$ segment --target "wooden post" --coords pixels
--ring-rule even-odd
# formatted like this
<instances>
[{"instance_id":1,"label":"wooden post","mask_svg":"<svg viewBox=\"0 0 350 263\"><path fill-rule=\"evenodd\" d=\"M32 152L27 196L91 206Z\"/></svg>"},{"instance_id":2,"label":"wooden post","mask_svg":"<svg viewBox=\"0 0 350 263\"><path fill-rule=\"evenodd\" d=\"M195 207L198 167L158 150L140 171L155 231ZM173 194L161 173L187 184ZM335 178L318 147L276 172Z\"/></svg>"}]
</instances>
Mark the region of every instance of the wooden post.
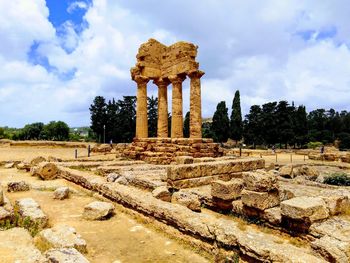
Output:
<instances>
[{"instance_id":1,"label":"wooden post","mask_svg":"<svg viewBox=\"0 0 350 263\"><path fill-rule=\"evenodd\" d=\"M90 157L91 148L89 144L88 147L88 157Z\"/></svg>"},{"instance_id":2,"label":"wooden post","mask_svg":"<svg viewBox=\"0 0 350 263\"><path fill-rule=\"evenodd\" d=\"M75 150L75 158L76 160L78 156L78 152L76 148Z\"/></svg>"}]
</instances>

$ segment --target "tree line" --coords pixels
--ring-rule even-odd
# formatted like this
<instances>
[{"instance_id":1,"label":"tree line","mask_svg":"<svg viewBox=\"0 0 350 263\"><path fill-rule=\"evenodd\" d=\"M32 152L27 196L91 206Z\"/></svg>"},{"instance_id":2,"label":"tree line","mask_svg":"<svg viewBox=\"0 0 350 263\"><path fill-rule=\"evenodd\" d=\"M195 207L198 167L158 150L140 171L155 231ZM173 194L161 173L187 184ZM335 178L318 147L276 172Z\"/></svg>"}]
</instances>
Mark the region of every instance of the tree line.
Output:
<instances>
[{"instance_id":1,"label":"tree line","mask_svg":"<svg viewBox=\"0 0 350 263\"><path fill-rule=\"evenodd\" d=\"M70 130L68 126L65 122L61 121L52 121L47 124L40 122L33 123L27 124L21 129L7 128L0 128L0 139L4 138L16 140L43 140L62 141L66 141L70 139Z\"/></svg>"},{"instance_id":2,"label":"tree line","mask_svg":"<svg viewBox=\"0 0 350 263\"><path fill-rule=\"evenodd\" d=\"M338 112L333 109L317 109L307 113L305 106L301 105L296 107L294 103L290 104L286 101L273 102L269 102L262 105L252 105L249 112L242 121L240 105L239 91L237 91L233 100L231 118L228 117L228 110L224 101L221 101L217 106L209 132L207 131L217 142L226 142L228 138L238 141L243 140L245 144L250 145L254 148L258 145L260 146L269 147L276 145L282 148L292 147L305 148L318 141L319 145L333 143L339 140L339 149L350 149L350 112L344 111Z\"/></svg>"}]
</instances>

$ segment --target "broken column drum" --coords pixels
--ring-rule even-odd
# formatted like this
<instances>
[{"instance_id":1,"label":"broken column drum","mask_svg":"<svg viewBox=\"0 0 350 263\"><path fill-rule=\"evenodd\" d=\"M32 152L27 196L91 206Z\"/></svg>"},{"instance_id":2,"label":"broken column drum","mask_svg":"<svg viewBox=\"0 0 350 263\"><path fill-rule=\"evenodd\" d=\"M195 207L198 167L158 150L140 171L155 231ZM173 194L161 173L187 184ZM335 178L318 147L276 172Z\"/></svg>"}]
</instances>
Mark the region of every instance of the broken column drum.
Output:
<instances>
[{"instance_id":1,"label":"broken column drum","mask_svg":"<svg viewBox=\"0 0 350 263\"><path fill-rule=\"evenodd\" d=\"M201 110L201 89L200 78L205 74L198 69L200 65L195 60L197 53L198 46L191 43L181 41L170 46L166 46L154 39L150 39L145 43L140 46L135 67L131 68L131 74L132 78L137 84L136 132L136 138L148 138L147 93L147 82L153 79L153 83L158 87L158 108L157 137L162 138L168 137L168 108L167 89L170 83L172 87L172 101L171 138L183 138L183 109L182 84L186 77L190 77L190 138L202 138L201 127L202 123Z\"/></svg>"}]
</instances>

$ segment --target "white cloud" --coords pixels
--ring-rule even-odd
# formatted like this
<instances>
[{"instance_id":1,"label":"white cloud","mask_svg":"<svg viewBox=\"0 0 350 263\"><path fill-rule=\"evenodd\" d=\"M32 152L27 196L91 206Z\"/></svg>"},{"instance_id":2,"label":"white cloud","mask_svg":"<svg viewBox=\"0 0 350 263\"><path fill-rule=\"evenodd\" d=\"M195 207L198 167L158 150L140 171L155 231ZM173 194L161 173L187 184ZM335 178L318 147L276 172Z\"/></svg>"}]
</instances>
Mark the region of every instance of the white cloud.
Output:
<instances>
[{"instance_id":1,"label":"white cloud","mask_svg":"<svg viewBox=\"0 0 350 263\"><path fill-rule=\"evenodd\" d=\"M221 1L203 0L199 6L197 1L179 0L162 1L158 0L130 1L94 0L91 5L81 1L72 2L67 11L71 13L78 9L87 9L83 21L88 25L80 34L76 33L76 25L69 20L55 29L47 18L49 13L44 0L0 0L0 113L0 125L20 126L32 121L48 121L59 118L73 125L86 125L90 122L88 108L94 96L102 95L108 98L136 94L136 85L131 81L129 70L136 62L135 56L139 45L151 37L156 38L167 45L180 40L191 41L199 46L198 59L200 66L206 73L202 79L202 94L203 116L211 116L218 102L224 99L230 109L235 90L240 89L243 112L247 113L249 106L275 100L287 100L306 105L308 110L320 107L350 110L347 103L350 99L350 57L349 44L350 25L348 16L350 9L345 0L332 1L326 0L316 4L312 0L302 2L295 0L280 1L276 0L260 1L256 0L240 1L225 0ZM28 54L33 43L37 43L36 54L49 63L50 69L29 63ZM184 86L184 112L188 111L188 80ZM155 87L149 84L149 94L157 94Z\"/></svg>"},{"instance_id":2,"label":"white cloud","mask_svg":"<svg viewBox=\"0 0 350 263\"><path fill-rule=\"evenodd\" d=\"M77 9L86 9L88 8L88 4L86 2L80 1L75 1L77 2L73 2L68 6L67 11L68 13L72 13Z\"/></svg>"}]
</instances>

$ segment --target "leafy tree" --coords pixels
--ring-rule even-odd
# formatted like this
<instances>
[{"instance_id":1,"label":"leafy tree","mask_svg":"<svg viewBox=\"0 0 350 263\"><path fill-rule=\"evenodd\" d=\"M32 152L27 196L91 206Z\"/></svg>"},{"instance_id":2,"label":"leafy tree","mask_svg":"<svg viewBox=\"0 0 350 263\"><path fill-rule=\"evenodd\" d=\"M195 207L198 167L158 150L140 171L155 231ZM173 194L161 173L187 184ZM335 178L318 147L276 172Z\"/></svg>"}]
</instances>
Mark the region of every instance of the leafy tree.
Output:
<instances>
[{"instance_id":1,"label":"leafy tree","mask_svg":"<svg viewBox=\"0 0 350 263\"><path fill-rule=\"evenodd\" d=\"M3 139L5 136L5 129L1 127L0 128L0 139Z\"/></svg>"},{"instance_id":2,"label":"leafy tree","mask_svg":"<svg viewBox=\"0 0 350 263\"><path fill-rule=\"evenodd\" d=\"M190 112L188 111L185 116L184 123L183 133L185 138L188 138L190 135Z\"/></svg>"},{"instance_id":3,"label":"leafy tree","mask_svg":"<svg viewBox=\"0 0 350 263\"><path fill-rule=\"evenodd\" d=\"M235 93L232 105L232 109L230 121L230 138L237 141L241 140L242 136L243 128L242 116L241 112L240 97L240 93L238 89Z\"/></svg>"},{"instance_id":4,"label":"leafy tree","mask_svg":"<svg viewBox=\"0 0 350 263\"><path fill-rule=\"evenodd\" d=\"M108 142L112 140L117 143L119 137L120 137L119 125L119 120L118 116L119 112L119 107L118 103L115 102L114 97L111 102L111 99L106 106L106 142Z\"/></svg>"},{"instance_id":5,"label":"leafy tree","mask_svg":"<svg viewBox=\"0 0 350 263\"><path fill-rule=\"evenodd\" d=\"M253 145L254 148L258 145L263 143L262 129L261 128L262 124L261 119L262 111L259 105L255 105L251 106L249 114L246 115L246 119L244 122L244 139L245 143Z\"/></svg>"},{"instance_id":6,"label":"leafy tree","mask_svg":"<svg viewBox=\"0 0 350 263\"><path fill-rule=\"evenodd\" d=\"M69 140L69 128L67 124L65 122L61 121L51 121L51 122L44 126L42 133L42 137L48 140L56 140L60 141Z\"/></svg>"},{"instance_id":7,"label":"leafy tree","mask_svg":"<svg viewBox=\"0 0 350 263\"><path fill-rule=\"evenodd\" d=\"M124 142L131 142L134 137L135 137L136 119L136 97L134 96L125 96L124 95L123 100L118 100L119 112L118 116L118 120L119 132L120 136L117 141Z\"/></svg>"},{"instance_id":8,"label":"leafy tree","mask_svg":"<svg viewBox=\"0 0 350 263\"><path fill-rule=\"evenodd\" d=\"M293 121L292 117L294 107L290 107L287 101L280 101L277 106L276 109L277 131L279 136L279 140L280 144L283 143L285 144L285 148L287 148L288 143L295 140L294 139Z\"/></svg>"},{"instance_id":9,"label":"leafy tree","mask_svg":"<svg viewBox=\"0 0 350 263\"><path fill-rule=\"evenodd\" d=\"M270 145L274 145L278 140L278 135L276 117L276 110L277 102L270 102L262 105L260 122L261 122L261 131L258 133L261 133L261 136L265 144Z\"/></svg>"},{"instance_id":10,"label":"leafy tree","mask_svg":"<svg viewBox=\"0 0 350 263\"><path fill-rule=\"evenodd\" d=\"M307 115L305 106L300 105L296 110L294 116L294 124L295 142L300 146L302 146L306 144L308 140L308 132Z\"/></svg>"},{"instance_id":11,"label":"leafy tree","mask_svg":"<svg viewBox=\"0 0 350 263\"><path fill-rule=\"evenodd\" d=\"M221 101L217 106L216 110L213 116L212 128L213 136L214 141L219 142L226 142L229 137L229 125L228 110L226 106L225 101Z\"/></svg>"},{"instance_id":12,"label":"leafy tree","mask_svg":"<svg viewBox=\"0 0 350 263\"><path fill-rule=\"evenodd\" d=\"M105 100L105 98L101 96L96 96L92 104L89 109L90 110L91 118L91 126L90 126L94 133L96 134L100 141L102 140L104 132L104 128L106 124L107 116L107 106Z\"/></svg>"},{"instance_id":13,"label":"leafy tree","mask_svg":"<svg viewBox=\"0 0 350 263\"><path fill-rule=\"evenodd\" d=\"M35 123L29 124L28 124L24 126L24 127L21 131L19 137L20 135L20 139L25 140L33 140L33 139L37 140L42 137L41 136L43 130L44 124L40 122Z\"/></svg>"},{"instance_id":14,"label":"leafy tree","mask_svg":"<svg viewBox=\"0 0 350 263\"><path fill-rule=\"evenodd\" d=\"M153 96L149 98L148 99L148 131L149 137L157 137L157 126L158 112L157 114L158 106L158 98L154 98Z\"/></svg>"}]
</instances>

